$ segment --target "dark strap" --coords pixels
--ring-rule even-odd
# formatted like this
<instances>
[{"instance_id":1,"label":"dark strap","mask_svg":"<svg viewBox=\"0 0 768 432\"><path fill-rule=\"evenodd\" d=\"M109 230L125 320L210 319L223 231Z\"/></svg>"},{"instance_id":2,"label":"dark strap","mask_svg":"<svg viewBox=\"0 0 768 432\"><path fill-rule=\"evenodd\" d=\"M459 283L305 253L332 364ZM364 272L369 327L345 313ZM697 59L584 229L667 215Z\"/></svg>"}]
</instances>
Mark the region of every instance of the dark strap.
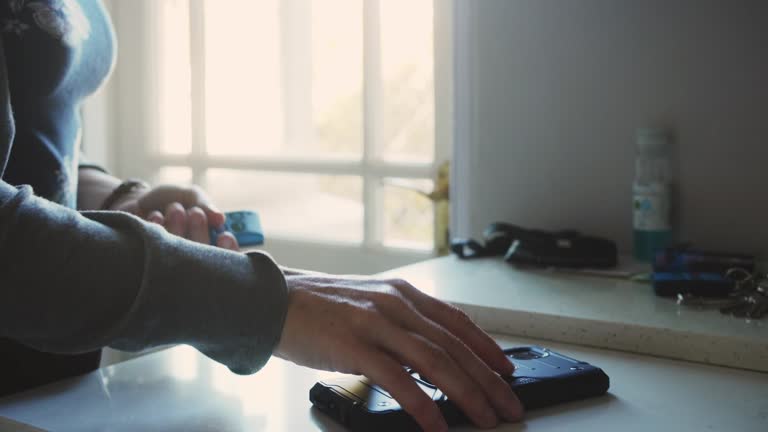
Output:
<instances>
[{"instance_id":1,"label":"dark strap","mask_svg":"<svg viewBox=\"0 0 768 432\"><path fill-rule=\"evenodd\" d=\"M136 179L127 179L111 192L109 196L105 199L101 207L101 210L110 210L117 201L124 196L136 190L145 189L149 188L149 186L146 182Z\"/></svg>"},{"instance_id":2,"label":"dark strap","mask_svg":"<svg viewBox=\"0 0 768 432\"><path fill-rule=\"evenodd\" d=\"M484 245L473 239L457 238L451 240L451 251L460 258L467 259L494 256L503 256L507 254L510 248L516 240L521 240L529 238L533 236L539 236L544 232L525 229L518 226L502 222L493 222L483 232Z\"/></svg>"},{"instance_id":3,"label":"dark strap","mask_svg":"<svg viewBox=\"0 0 768 432\"><path fill-rule=\"evenodd\" d=\"M547 231L527 229L514 225L498 222L489 225L483 234L484 244L472 239L454 239L451 243L451 249L460 259L468 259L503 255L504 261L511 263L538 266L609 268L614 267L617 262L617 251L615 243L606 239L582 235L576 231Z\"/></svg>"},{"instance_id":4,"label":"dark strap","mask_svg":"<svg viewBox=\"0 0 768 432\"><path fill-rule=\"evenodd\" d=\"M487 249L475 240L473 239L467 239L457 238L451 240L450 248L452 252L462 259L476 258L493 255L488 253Z\"/></svg>"}]
</instances>

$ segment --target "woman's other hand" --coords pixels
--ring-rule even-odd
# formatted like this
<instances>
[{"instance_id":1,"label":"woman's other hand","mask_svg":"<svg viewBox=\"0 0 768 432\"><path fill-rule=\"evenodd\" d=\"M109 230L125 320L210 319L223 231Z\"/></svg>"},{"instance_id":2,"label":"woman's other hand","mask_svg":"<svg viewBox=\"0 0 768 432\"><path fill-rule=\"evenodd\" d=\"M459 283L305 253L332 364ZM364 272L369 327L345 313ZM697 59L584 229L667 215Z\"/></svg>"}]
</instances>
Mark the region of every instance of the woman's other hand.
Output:
<instances>
[{"instance_id":1,"label":"woman's other hand","mask_svg":"<svg viewBox=\"0 0 768 432\"><path fill-rule=\"evenodd\" d=\"M197 186L161 185L147 189L135 191L118 200L110 209L132 213L148 221L163 226L169 233L177 235L199 243L210 244L210 227L219 228L225 223L225 215L213 205L205 192ZM216 238L216 246L232 250L238 250L238 242L230 232L223 232Z\"/></svg>"}]
</instances>

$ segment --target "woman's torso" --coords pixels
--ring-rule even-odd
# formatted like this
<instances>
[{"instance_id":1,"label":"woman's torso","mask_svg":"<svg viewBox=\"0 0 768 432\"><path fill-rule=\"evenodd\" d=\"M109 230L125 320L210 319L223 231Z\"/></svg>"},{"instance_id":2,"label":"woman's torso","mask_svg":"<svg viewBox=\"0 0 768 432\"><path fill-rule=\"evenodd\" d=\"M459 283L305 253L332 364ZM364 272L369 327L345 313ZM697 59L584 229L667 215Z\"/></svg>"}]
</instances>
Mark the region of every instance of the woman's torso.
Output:
<instances>
[{"instance_id":1,"label":"woman's torso","mask_svg":"<svg viewBox=\"0 0 768 432\"><path fill-rule=\"evenodd\" d=\"M16 134L3 180L12 185L31 184L37 195L74 209L76 203L77 167L81 133L80 106L83 100L99 87L112 68L114 56L114 38L111 25L99 0L10 0L0 3L0 19Z\"/></svg>"},{"instance_id":2,"label":"woman's torso","mask_svg":"<svg viewBox=\"0 0 768 432\"><path fill-rule=\"evenodd\" d=\"M99 0L2 0L0 4L0 34L5 52L11 104L16 132L3 180L12 185L32 185L36 195L72 208L76 207L77 173L82 125L79 112L82 101L99 87L109 74L114 62L114 37L110 21ZM38 352L8 340L0 339L0 395L10 393L65 377L86 372L98 366L100 352L76 356L66 356Z\"/></svg>"}]
</instances>

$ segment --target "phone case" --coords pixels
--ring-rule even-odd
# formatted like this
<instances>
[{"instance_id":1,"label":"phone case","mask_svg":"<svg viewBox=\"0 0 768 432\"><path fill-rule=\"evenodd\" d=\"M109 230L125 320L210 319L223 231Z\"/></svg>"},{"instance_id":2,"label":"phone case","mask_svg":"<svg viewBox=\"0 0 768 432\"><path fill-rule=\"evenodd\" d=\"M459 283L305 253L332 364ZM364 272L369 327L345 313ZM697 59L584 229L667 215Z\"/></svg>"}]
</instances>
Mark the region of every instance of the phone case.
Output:
<instances>
[{"instance_id":1,"label":"phone case","mask_svg":"<svg viewBox=\"0 0 768 432\"><path fill-rule=\"evenodd\" d=\"M507 379L527 411L569 401L578 400L605 394L609 387L609 378L602 370L589 364L537 346L526 346L504 350L516 366L514 374ZM384 389L368 382L364 377L346 376L316 383L310 391L310 400L317 408L353 431L420 431L419 426ZM466 417L443 393L422 376L411 371L418 386L435 400L449 425L453 425L467 422Z\"/></svg>"},{"instance_id":2,"label":"phone case","mask_svg":"<svg viewBox=\"0 0 768 432\"><path fill-rule=\"evenodd\" d=\"M234 211L225 213L226 218L223 226L217 229L211 227L210 231L211 245L215 245L218 235L225 231L229 231L234 235L238 242L239 246L256 246L264 244L264 236L258 213L251 211Z\"/></svg>"}]
</instances>

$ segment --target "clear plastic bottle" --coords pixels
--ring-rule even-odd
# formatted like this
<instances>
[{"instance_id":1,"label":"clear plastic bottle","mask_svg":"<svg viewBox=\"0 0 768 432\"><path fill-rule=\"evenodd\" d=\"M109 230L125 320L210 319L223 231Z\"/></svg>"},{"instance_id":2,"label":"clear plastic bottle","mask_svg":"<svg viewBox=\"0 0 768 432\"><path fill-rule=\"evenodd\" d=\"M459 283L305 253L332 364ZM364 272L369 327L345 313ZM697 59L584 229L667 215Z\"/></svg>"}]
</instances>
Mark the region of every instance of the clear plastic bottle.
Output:
<instances>
[{"instance_id":1,"label":"clear plastic bottle","mask_svg":"<svg viewBox=\"0 0 768 432\"><path fill-rule=\"evenodd\" d=\"M634 257L643 261L649 261L653 258L655 251L669 246L672 241L671 210L671 185L670 170L671 136L668 130L661 128L642 128L637 130L636 135L637 152L635 162L635 178L633 186L633 201Z\"/></svg>"}]
</instances>

